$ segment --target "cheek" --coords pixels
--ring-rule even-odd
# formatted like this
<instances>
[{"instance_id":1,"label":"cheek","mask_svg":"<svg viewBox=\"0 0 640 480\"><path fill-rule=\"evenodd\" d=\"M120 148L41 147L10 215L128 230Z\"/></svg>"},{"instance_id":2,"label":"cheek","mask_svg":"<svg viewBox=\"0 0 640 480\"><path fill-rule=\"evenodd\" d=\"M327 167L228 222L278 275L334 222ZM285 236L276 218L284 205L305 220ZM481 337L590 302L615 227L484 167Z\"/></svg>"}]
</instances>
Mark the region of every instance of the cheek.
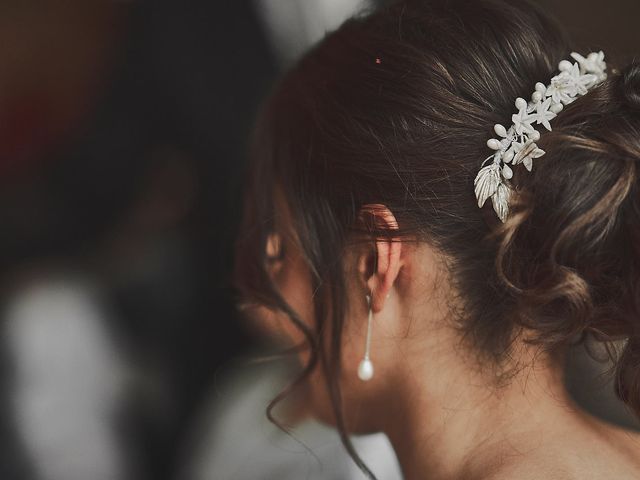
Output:
<instances>
[{"instance_id":1,"label":"cheek","mask_svg":"<svg viewBox=\"0 0 640 480\"><path fill-rule=\"evenodd\" d=\"M366 314L357 309L357 312L347 312L342 339L342 374L339 380L346 405L345 413L349 430L357 431L362 429L359 424L360 420L351 419L350 406L362 403L360 396L363 391L368 393L372 391L371 385L364 386L357 376L357 367L364 353L366 329ZM313 291L309 272L304 263L291 255L284 261L270 271L272 280L284 299L298 316L303 324L314 333L316 328L313 307ZM306 346L306 339L303 333L284 312L257 307L255 323L262 334L275 339L286 348L297 346ZM320 421L335 426L335 418L321 364L317 364L305 383L305 399L302 403L307 411ZM310 358L310 349L302 348L297 354L301 365L307 365ZM329 324L323 339L325 351L329 351L331 339L331 328ZM329 319L331 312L326 312Z\"/></svg>"},{"instance_id":2,"label":"cheek","mask_svg":"<svg viewBox=\"0 0 640 480\"><path fill-rule=\"evenodd\" d=\"M314 321L311 281L308 271L302 264L294 259L288 259L272 269L270 273L272 281L284 300L297 315L300 322L313 332L315 328ZM253 313L253 322L261 334L275 339L289 347L300 345L306 342L306 337L302 331L286 313L280 310L274 310L264 307L257 307ZM307 353L303 361L308 357Z\"/></svg>"},{"instance_id":3,"label":"cheek","mask_svg":"<svg viewBox=\"0 0 640 480\"><path fill-rule=\"evenodd\" d=\"M287 315L280 311L273 310L263 306L253 308L251 312L247 315L249 318L251 327L262 337L274 341L283 348L290 348L304 340L303 334L291 321Z\"/></svg>"}]
</instances>

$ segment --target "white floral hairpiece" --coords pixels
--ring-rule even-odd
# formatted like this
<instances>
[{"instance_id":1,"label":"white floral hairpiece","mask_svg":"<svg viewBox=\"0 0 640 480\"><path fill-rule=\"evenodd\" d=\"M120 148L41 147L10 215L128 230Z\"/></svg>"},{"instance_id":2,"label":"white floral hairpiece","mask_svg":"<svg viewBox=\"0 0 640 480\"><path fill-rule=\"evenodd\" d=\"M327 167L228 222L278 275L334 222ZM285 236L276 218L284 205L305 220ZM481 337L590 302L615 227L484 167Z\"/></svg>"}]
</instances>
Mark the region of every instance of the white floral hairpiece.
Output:
<instances>
[{"instance_id":1,"label":"white floral hairpiece","mask_svg":"<svg viewBox=\"0 0 640 480\"><path fill-rule=\"evenodd\" d=\"M558 66L560 73L552 78L548 87L540 82L536 83L530 102L520 97L514 102L518 112L512 115L512 125L508 130L501 124L494 124L494 131L501 139L492 138L487 141L487 146L496 151L484 160L474 181L475 193L480 209L490 196L494 210L502 222L506 221L512 188L509 181L514 174L508 164L515 165L523 163L529 172L532 168L532 160L546 154L534 143L540 139L540 132L533 128L533 123L542 124L547 130L551 131L550 121L567 105L607 78L604 52L590 52L586 58L574 51L569 55L577 61L573 64L567 60L562 60ZM494 161L489 165L482 167L491 157Z\"/></svg>"}]
</instances>

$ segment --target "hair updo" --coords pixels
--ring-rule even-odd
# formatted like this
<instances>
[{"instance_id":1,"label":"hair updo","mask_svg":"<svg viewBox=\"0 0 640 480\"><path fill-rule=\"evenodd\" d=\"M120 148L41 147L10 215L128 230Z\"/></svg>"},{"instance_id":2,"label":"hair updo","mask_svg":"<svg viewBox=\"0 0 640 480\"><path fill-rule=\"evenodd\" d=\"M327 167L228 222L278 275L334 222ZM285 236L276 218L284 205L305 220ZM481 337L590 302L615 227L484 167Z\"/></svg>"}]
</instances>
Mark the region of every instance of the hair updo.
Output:
<instances>
[{"instance_id":1,"label":"hair updo","mask_svg":"<svg viewBox=\"0 0 640 480\"><path fill-rule=\"evenodd\" d=\"M583 339L589 335L601 341L628 339L622 355L616 359L616 388L618 396L640 416L640 63L631 63L620 71L613 69L604 83L566 107L555 120L553 131L543 133L539 145L548 152L548 158L538 162L531 178L519 178L522 193L517 200L519 213L497 234L500 244L497 259L497 273L515 299L519 321L538 332L536 340L550 348L561 347L576 338Z\"/></svg>"},{"instance_id":2,"label":"hair updo","mask_svg":"<svg viewBox=\"0 0 640 480\"><path fill-rule=\"evenodd\" d=\"M514 335L523 327L536 333L535 341L552 353L589 335L603 341L629 339L617 361L617 394L640 415L640 62L618 70L607 54L608 79L564 108L537 143L547 154L535 161L531 172L515 169L509 219L502 225L488 204L478 209L472 183L487 152L485 143L495 124L510 120L516 97L527 98L537 82L547 83L574 48L559 25L538 6L526 0L405 0L352 18L322 40L283 77L262 109L253 137L242 230L239 236L235 281L245 301L267 305L285 312L306 336L313 353L300 381L320 361L334 374L340 367L340 337L347 301L340 253L357 232L385 237L390 231L357 231L358 207L368 203L384 203L392 210L401 228L391 234L428 242L441 251L462 307L455 310L464 335L483 358L498 363L509 353ZM283 190L312 276L317 330L307 328L270 282L265 267L265 243L274 227L273 185ZM328 379L342 440L359 464L341 424L340 389L334 375ZM327 352L318 339L328 321L334 336Z\"/></svg>"}]
</instances>

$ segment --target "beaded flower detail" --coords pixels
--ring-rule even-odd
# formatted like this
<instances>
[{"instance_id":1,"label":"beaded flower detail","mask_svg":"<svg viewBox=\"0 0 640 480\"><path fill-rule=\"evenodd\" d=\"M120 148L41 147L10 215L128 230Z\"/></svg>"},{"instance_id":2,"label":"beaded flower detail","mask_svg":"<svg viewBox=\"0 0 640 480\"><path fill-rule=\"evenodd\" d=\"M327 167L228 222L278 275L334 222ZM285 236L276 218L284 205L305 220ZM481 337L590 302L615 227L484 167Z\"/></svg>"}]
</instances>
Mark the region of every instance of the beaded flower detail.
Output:
<instances>
[{"instance_id":1,"label":"beaded flower detail","mask_svg":"<svg viewBox=\"0 0 640 480\"><path fill-rule=\"evenodd\" d=\"M501 124L494 124L494 131L499 138L492 138L487 141L487 146L495 152L484 160L474 182L474 188L479 208L482 208L487 199L491 198L494 210L501 221L505 223L509 210L509 200L513 190L509 180L513 175L512 166L522 163L528 171L532 170L532 162L546 153L534 143L540 139L540 132L534 128L534 124L543 126L551 132L550 121L554 119L564 107L607 78L603 51L589 53L586 58L574 51L570 55L575 61L562 60L557 67L560 73L553 77L547 86L540 82L536 83L534 91L529 102L519 96L514 104L518 111L512 115L512 125L507 129ZM489 159L494 159L489 165L483 166Z\"/></svg>"}]
</instances>

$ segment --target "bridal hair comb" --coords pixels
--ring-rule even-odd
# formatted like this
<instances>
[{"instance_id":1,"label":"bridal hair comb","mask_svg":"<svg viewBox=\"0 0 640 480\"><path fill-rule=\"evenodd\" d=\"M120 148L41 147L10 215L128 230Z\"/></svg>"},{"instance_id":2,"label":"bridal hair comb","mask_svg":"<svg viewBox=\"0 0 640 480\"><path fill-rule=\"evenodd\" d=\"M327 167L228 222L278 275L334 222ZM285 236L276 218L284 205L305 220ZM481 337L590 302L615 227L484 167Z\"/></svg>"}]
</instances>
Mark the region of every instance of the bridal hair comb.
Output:
<instances>
[{"instance_id":1,"label":"bridal hair comb","mask_svg":"<svg viewBox=\"0 0 640 480\"><path fill-rule=\"evenodd\" d=\"M495 152L484 160L474 181L475 193L480 209L483 205L490 196L495 211L500 220L505 223L509 209L508 205L512 190L509 180L514 175L511 166L523 163L527 170L531 172L533 159L538 158L546 153L534 143L540 139L540 132L533 127L534 122L542 125L551 132L550 121L567 105L607 78L604 52L590 52L586 58L574 51L570 55L575 61L562 60L558 66L560 73L553 77L547 86L540 82L536 83L534 92L529 102L520 97L514 102L518 112L512 115L512 125L507 129L501 124L494 124L494 130L499 139L492 138L487 141L487 146ZM493 159L492 164L482 167L489 159Z\"/></svg>"}]
</instances>

